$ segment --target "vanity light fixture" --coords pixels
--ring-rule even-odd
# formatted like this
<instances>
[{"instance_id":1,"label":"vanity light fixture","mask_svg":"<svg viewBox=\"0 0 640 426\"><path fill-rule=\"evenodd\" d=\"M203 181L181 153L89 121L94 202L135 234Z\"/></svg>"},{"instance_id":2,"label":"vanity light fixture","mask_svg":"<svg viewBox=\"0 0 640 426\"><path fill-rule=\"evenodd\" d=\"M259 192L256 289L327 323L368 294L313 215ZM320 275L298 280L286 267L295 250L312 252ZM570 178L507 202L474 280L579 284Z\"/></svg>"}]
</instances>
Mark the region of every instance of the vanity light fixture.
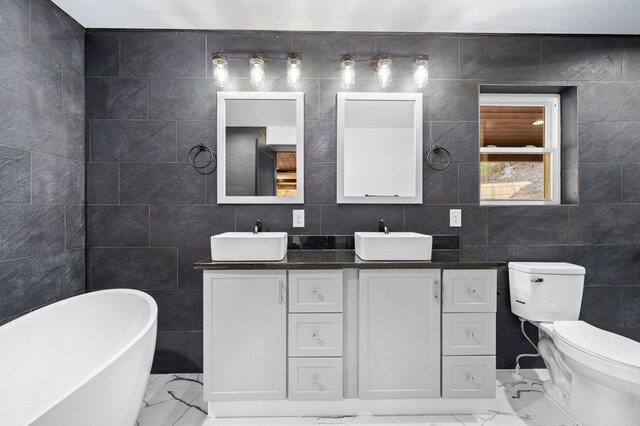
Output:
<instances>
[{"instance_id":1,"label":"vanity light fixture","mask_svg":"<svg viewBox=\"0 0 640 426\"><path fill-rule=\"evenodd\" d=\"M429 72L428 67L429 63L428 56L425 55L415 56L414 63L414 83L416 88L425 88L428 84Z\"/></svg>"},{"instance_id":2,"label":"vanity light fixture","mask_svg":"<svg viewBox=\"0 0 640 426\"><path fill-rule=\"evenodd\" d=\"M260 52L256 52L249 55L250 71L250 81L252 86L256 87L260 87L263 83L265 79L265 71L267 66L266 57L267 56Z\"/></svg>"},{"instance_id":3,"label":"vanity light fixture","mask_svg":"<svg viewBox=\"0 0 640 426\"><path fill-rule=\"evenodd\" d=\"M286 54L287 66L287 81L289 86L294 87L299 87L301 79L302 53L294 52L290 52Z\"/></svg>"},{"instance_id":4,"label":"vanity light fixture","mask_svg":"<svg viewBox=\"0 0 640 426\"><path fill-rule=\"evenodd\" d=\"M390 56L384 55L378 55L373 58L371 65L376 73L379 87L384 88L388 88L392 80L391 69L392 61Z\"/></svg>"},{"instance_id":5,"label":"vanity light fixture","mask_svg":"<svg viewBox=\"0 0 640 426\"><path fill-rule=\"evenodd\" d=\"M229 80L228 63L226 56L222 53L215 53L212 55L213 71L213 76L215 80L216 86L220 87L224 87L228 84Z\"/></svg>"},{"instance_id":6,"label":"vanity light fixture","mask_svg":"<svg viewBox=\"0 0 640 426\"><path fill-rule=\"evenodd\" d=\"M283 60L287 60L287 81L289 86L294 87L298 87L301 81L302 53L298 52L292 52L286 53L283 57L269 58L264 52L250 52L248 57L250 72L250 81L252 86L259 87L264 83L266 75L266 71L271 61ZM221 87L226 87L230 81L230 77L228 65L229 61L247 60L246 52L243 57L232 57L231 54L223 52L216 52L211 54L211 58L213 66L213 75L216 86Z\"/></svg>"},{"instance_id":7,"label":"vanity light fixture","mask_svg":"<svg viewBox=\"0 0 640 426\"><path fill-rule=\"evenodd\" d=\"M428 85L429 73L428 67L429 65L429 56L421 54L410 58L394 58L389 54L379 54L368 60L356 59L355 55L349 54L341 54L339 58L341 65L342 87L346 89L354 88L355 82L355 62L369 62L376 75L379 87L387 89L392 81L392 62L406 62L413 63L414 71L413 76L415 87L421 89Z\"/></svg>"},{"instance_id":8,"label":"vanity light fixture","mask_svg":"<svg viewBox=\"0 0 640 426\"><path fill-rule=\"evenodd\" d=\"M355 83L355 56L348 54L340 55L341 68L342 82L342 87L346 89L350 89L354 87Z\"/></svg>"}]
</instances>

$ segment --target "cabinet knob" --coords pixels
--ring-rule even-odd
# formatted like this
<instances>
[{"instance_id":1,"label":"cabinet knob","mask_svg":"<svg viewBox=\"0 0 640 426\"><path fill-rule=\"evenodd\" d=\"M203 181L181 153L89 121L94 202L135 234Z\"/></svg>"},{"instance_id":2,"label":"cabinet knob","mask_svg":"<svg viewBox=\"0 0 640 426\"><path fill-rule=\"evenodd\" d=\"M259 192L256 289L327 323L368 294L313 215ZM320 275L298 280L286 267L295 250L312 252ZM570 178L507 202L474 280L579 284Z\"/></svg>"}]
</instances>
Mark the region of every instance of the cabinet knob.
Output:
<instances>
[{"instance_id":1,"label":"cabinet knob","mask_svg":"<svg viewBox=\"0 0 640 426\"><path fill-rule=\"evenodd\" d=\"M312 337L315 339L319 339L319 332L317 331L313 331Z\"/></svg>"},{"instance_id":2,"label":"cabinet knob","mask_svg":"<svg viewBox=\"0 0 640 426\"><path fill-rule=\"evenodd\" d=\"M467 329L467 333L466 331L468 337L470 338L474 338L475 336L475 335L472 331L468 330Z\"/></svg>"},{"instance_id":3,"label":"cabinet knob","mask_svg":"<svg viewBox=\"0 0 640 426\"><path fill-rule=\"evenodd\" d=\"M317 375L313 375L312 381L313 379L313 384L317 385L318 383L319 385L319 376Z\"/></svg>"},{"instance_id":4,"label":"cabinet knob","mask_svg":"<svg viewBox=\"0 0 640 426\"><path fill-rule=\"evenodd\" d=\"M474 288L469 288L468 291L469 294L474 294L476 293L476 289Z\"/></svg>"},{"instance_id":5,"label":"cabinet knob","mask_svg":"<svg viewBox=\"0 0 640 426\"><path fill-rule=\"evenodd\" d=\"M469 375L468 377L467 375L467 381L472 382L476 381L475 380L474 376Z\"/></svg>"},{"instance_id":6,"label":"cabinet knob","mask_svg":"<svg viewBox=\"0 0 640 426\"><path fill-rule=\"evenodd\" d=\"M319 290L318 288L314 288L313 291L313 293L317 295L318 293L319 295Z\"/></svg>"}]
</instances>

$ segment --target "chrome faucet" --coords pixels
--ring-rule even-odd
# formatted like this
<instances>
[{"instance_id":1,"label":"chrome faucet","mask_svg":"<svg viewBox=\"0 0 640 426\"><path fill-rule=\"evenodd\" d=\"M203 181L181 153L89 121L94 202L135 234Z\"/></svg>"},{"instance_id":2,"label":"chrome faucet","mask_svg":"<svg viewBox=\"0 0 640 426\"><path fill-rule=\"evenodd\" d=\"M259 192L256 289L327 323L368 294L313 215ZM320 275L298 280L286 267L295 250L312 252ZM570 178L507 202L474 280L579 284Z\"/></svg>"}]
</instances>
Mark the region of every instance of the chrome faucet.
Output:
<instances>
[{"instance_id":1,"label":"chrome faucet","mask_svg":"<svg viewBox=\"0 0 640 426\"><path fill-rule=\"evenodd\" d=\"M256 224L253 230L253 234L257 234L256 235L260 232L262 232L262 223L260 219L259 218L256 222Z\"/></svg>"},{"instance_id":2,"label":"chrome faucet","mask_svg":"<svg viewBox=\"0 0 640 426\"><path fill-rule=\"evenodd\" d=\"M389 230L387 226L385 226L384 221L385 220L380 219L378 223L378 231L380 232L384 232L385 234L389 234Z\"/></svg>"}]
</instances>

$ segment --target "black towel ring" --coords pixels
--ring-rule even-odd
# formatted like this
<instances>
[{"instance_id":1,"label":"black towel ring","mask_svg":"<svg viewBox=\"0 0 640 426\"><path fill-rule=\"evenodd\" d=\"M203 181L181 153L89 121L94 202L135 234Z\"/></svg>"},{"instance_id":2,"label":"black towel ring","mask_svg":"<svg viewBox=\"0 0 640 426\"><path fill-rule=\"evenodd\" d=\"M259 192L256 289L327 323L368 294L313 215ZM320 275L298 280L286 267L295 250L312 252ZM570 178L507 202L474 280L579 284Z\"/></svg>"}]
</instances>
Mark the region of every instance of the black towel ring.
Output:
<instances>
[{"instance_id":1,"label":"black towel ring","mask_svg":"<svg viewBox=\"0 0 640 426\"><path fill-rule=\"evenodd\" d=\"M193 147L188 153L187 158L190 165L196 169L199 173L204 174L210 174L214 172L217 168L217 156L210 148L203 144L200 144ZM198 156L204 152L209 152L209 160L206 164L198 166L195 162ZM214 164L213 169L206 172L202 171L210 166L213 162ZM192 153L196 150L196 154L192 156Z\"/></svg>"},{"instance_id":2,"label":"black towel ring","mask_svg":"<svg viewBox=\"0 0 640 426\"><path fill-rule=\"evenodd\" d=\"M449 151L443 147L439 146L440 145L436 145L431 149L430 149L426 157L428 165L434 170L437 171L443 171L447 169L450 165L451 163L451 155ZM444 167L439 168L434 166L431 161L432 154L434 153L438 153L443 150L445 154L446 153L448 159Z\"/></svg>"}]
</instances>

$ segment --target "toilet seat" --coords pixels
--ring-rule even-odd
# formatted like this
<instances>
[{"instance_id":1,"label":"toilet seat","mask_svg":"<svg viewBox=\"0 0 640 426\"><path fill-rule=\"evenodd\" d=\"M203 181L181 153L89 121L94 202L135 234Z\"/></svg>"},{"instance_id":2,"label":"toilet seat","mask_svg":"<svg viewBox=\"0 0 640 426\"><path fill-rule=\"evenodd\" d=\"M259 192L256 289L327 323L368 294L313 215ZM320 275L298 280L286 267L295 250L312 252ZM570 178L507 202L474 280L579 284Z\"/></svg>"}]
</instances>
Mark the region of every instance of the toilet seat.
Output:
<instances>
[{"instance_id":1,"label":"toilet seat","mask_svg":"<svg viewBox=\"0 0 640 426\"><path fill-rule=\"evenodd\" d=\"M640 343L595 327L583 321L555 321L553 325L553 341L561 352L590 368L626 381L634 383L640 383Z\"/></svg>"}]
</instances>

